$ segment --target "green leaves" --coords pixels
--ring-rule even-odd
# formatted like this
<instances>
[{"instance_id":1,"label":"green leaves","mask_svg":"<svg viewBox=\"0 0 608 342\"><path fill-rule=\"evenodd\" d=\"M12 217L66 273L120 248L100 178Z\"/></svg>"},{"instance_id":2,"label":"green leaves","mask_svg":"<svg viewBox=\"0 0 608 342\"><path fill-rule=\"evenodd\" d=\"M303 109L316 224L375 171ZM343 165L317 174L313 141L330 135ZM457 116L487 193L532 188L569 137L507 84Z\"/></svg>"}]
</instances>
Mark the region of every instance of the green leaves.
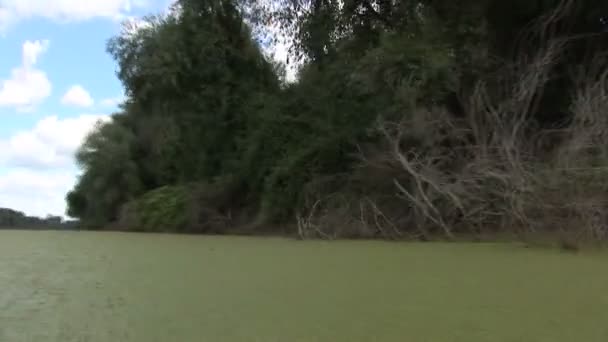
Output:
<instances>
[{"instance_id":1,"label":"green leaves","mask_svg":"<svg viewBox=\"0 0 608 342\"><path fill-rule=\"evenodd\" d=\"M142 230L160 232L177 232L184 231L188 224L192 222L189 216L194 210L188 206L193 206L192 194L185 187L173 186L165 186L146 193L139 198L126 204L122 212L121 225L125 228L131 230Z\"/></svg>"},{"instance_id":2,"label":"green leaves","mask_svg":"<svg viewBox=\"0 0 608 342\"><path fill-rule=\"evenodd\" d=\"M113 121L101 124L87 137L77 153L76 158L83 171L76 187L67 196L68 207L67 211L69 216L81 218L83 224L96 227L103 226L116 219L120 206L127 200L142 190L138 167L136 163L131 149L134 142L133 132L125 126L120 115L115 115Z\"/></svg>"},{"instance_id":3,"label":"green leaves","mask_svg":"<svg viewBox=\"0 0 608 342\"><path fill-rule=\"evenodd\" d=\"M178 230L184 223L177 215L185 184L200 183L214 188L213 195L230 199L211 212L256 212L263 220L283 222L290 220L301 205L306 184L337 175L353 173L357 166L358 144L377 145L377 136L368 133L378 117L402 119L418 109L445 108L453 115L463 115L465 105L459 102L460 94L467 91L499 61L506 61L520 31L554 1L532 2L515 1L513 9L493 0L457 2L444 0L397 1L375 0L285 0L268 2L247 0L179 0L175 11L168 15L147 17L140 29L128 29L108 42L108 51L118 63L118 75L130 99L111 123L101 125L87 138L76 156L83 173L76 187L68 194L69 214L93 225L104 226L116 221L122 208L138 212L139 229ZM284 84L285 68L264 56L256 40L267 41L278 36L293 53L288 58L300 61L297 82ZM560 34L587 32L590 26L585 18L601 11L582 1L559 27ZM557 80L545 89L546 98L567 100L569 85ZM560 67L560 73L588 58L574 47ZM552 99L542 107L552 116L566 105ZM425 137L427 128L411 127L408 136ZM608 46L598 38L597 51ZM194 200L200 208L212 206Z\"/></svg>"}]
</instances>

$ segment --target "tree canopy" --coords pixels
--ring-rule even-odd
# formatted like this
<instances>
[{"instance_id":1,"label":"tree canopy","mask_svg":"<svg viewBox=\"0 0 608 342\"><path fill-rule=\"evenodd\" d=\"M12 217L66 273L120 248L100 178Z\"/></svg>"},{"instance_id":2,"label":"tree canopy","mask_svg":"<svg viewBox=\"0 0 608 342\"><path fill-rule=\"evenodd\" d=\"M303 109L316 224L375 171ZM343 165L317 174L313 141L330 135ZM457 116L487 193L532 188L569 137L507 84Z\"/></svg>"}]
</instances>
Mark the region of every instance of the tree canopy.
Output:
<instances>
[{"instance_id":1,"label":"tree canopy","mask_svg":"<svg viewBox=\"0 0 608 342\"><path fill-rule=\"evenodd\" d=\"M572 76L587 66L606 66L603 54L608 46L608 5L589 0L446 1L442 0L179 0L169 15L147 17L139 29L128 28L108 42L108 51L118 63L118 74L128 98L110 123L101 124L86 140L76 156L83 172L76 187L67 195L68 215L79 218L84 226L147 230L228 231L231 226L256 233L297 223L301 231L303 218L339 209L319 205L321 198L343 198L341 208L350 212L354 197L363 220L363 206L369 206L374 218L389 221L388 212L404 212L429 218L432 213L416 207L416 194L405 207L399 199L404 182L396 188L395 164L379 157L380 150L388 153L386 142L393 130L377 129L377 122L410 122L399 138L398 150L407 148L421 158L428 158L431 150L440 147L444 157L454 154L458 146L477 147L483 139L475 135L479 126L467 124L468 135L459 133L460 122L472 117L474 107L484 112L485 123L513 106L499 102L508 94L504 84L519 84L525 74L539 76L525 85L527 106L518 103L529 137L574 124L574 94L582 88ZM280 40L290 47L290 61L299 67L293 83L284 81L284 67L263 52ZM165 211L181 223L173 225L151 213L162 211L162 202L173 207ZM420 117L420 112L446 114L450 123L437 128L428 123L444 119L438 114ZM389 225L398 231L399 214L393 214ZM404 168L406 158L393 160ZM407 186L417 186L411 174ZM372 159L385 166L372 168ZM428 167L440 165L430 158ZM506 130L504 123L492 129ZM543 149L542 157L553 152ZM450 164L452 169L465 164Z\"/></svg>"}]
</instances>

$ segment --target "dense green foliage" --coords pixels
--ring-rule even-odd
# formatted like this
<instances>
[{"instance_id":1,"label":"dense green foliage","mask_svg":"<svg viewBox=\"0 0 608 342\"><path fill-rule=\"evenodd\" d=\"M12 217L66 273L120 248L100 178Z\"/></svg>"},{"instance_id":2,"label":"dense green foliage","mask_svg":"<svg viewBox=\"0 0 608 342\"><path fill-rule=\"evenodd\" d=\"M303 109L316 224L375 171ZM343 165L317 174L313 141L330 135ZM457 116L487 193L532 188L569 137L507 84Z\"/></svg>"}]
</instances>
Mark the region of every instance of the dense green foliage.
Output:
<instances>
[{"instance_id":1,"label":"dense green foliage","mask_svg":"<svg viewBox=\"0 0 608 342\"><path fill-rule=\"evenodd\" d=\"M129 97L112 122L101 125L85 142L76 156L83 170L79 183L67 196L69 215L80 219L85 226L143 230L203 232L224 232L239 226L254 230L297 221L300 235L401 237L405 231L416 230L424 236L440 228L449 235L459 225L498 223L496 216L524 217L526 223L539 208L521 209L512 196L528 192L530 176L548 168L547 159L556 149L531 150L537 141L530 139L554 129L583 127L578 100L594 95L589 88L569 76L603 71L607 61L600 58L608 45L606 18L608 6L594 1L548 0L503 2L499 1L361 0L179 0L170 15L147 18L147 25L125 31L110 41L108 49L119 65L118 75ZM291 57L300 66L294 82L284 82L284 67L264 54L262 47L272 43L276 29L291 48ZM500 198L510 210L479 205L497 199L486 190L463 194L458 188L485 189L499 184L508 195ZM470 176L470 169L492 164L483 177ZM341 216L322 225L315 218L333 213ZM490 151L483 163L471 156L481 150ZM338 231L338 226L358 226L353 232ZM601 77L585 82L605 86ZM487 177L504 171L509 177ZM531 166L536 172L516 173ZM546 185L533 188L549 192Z\"/></svg>"},{"instance_id":2,"label":"dense green foliage","mask_svg":"<svg viewBox=\"0 0 608 342\"><path fill-rule=\"evenodd\" d=\"M166 186L151 191L147 193L140 198L126 205L123 219L126 226L134 229L144 227L148 230L153 231L183 231L188 223L188 219L186 215L189 212L187 207L190 202L188 198L189 194L186 190L180 187L170 187Z\"/></svg>"}]
</instances>

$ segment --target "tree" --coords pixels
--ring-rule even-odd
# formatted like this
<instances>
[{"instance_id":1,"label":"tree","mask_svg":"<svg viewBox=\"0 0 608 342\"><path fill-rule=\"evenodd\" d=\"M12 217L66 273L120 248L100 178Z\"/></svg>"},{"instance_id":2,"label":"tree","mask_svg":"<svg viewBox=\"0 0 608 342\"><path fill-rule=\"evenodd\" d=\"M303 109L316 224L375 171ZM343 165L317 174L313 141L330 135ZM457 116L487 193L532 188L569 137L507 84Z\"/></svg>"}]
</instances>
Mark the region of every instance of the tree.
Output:
<instances>
[{"instance_id":1,"label":"tree","mask_svg":"<svg viewBox=\"0 0 608 342\"><path fill-rule=\"evenodd\" d=\"M383 204L398 202L393 189L394 165L384 160L377 164L390 166L366 174L361 168L361 153L385 149L387 136L391 138L402 165L415 155L411 165L419 166L430 157L425 172L458 169L461 165L453 161L462 149L468 157L477 145L507 129L505 125L480 132L462 123L480 114L483 122L494 122L496 115L520 118L527 124L517 141L532 151L532 138L550 128L570 128L575 117L571 108L580 85L569 76L585 66L597 64L608 44L604 29L608 5L572 0L517 0L508 4L495 0L474 1L420 0L282 0L278 1L226 0L179 0L170 15L148 17L139 29L127 28L108 43L108 51L118 63L118 75L129 98L111 123L101 125L87 139L77 155L83 172L76 187L68 194L69 214L93 226L107 226L118 220L126 207L132 217L144 218L150 227L166 222L156 215L164 207L170 215L196 221L205 216L222 217L221 222L242 222L255 231L269 223L293 223L295 216L313 207L315 213L322 212L318 203L327 198L341 198L349 209L358 208L358 221L387 223ZM266 58L259 45L277 37L279 28L300 68L295 83L282 83L281 67ZM379 118L387 122L409 122L398 138L375 128ZM425 215L420 206L403 208L391 203L388 207L396 215ZM398 194L404 195L420 172L409 170L410 179L399 179ZM373 190L377 171L384 176L383 190ZM163 207L162 203L182 203L183 198L193 199L194 204ZM183 220L174 226L188 232ZM511 85L526 84L517 92ZM417 203L435 203L436 198ZM178 212L187 207L190 213Z\"/></svg>"},{"instance_id":2,"label":"tree","mask_svg":"<svg viewBox=\"0 0 608 342\"><path fill-rule=\"evenodd\" d=\"M133 133L123 124L123 115L114 115L113 121L105 123L99 123L94 131L87 137L77 153L76 158L83 171L74 190L67 195L68 207L68 215L81 219L84 225L95 227L101 227L117 219L121 205L142 192L142 188L138 172L138 167L133 160Z\"/></svg>"}]
</instances>

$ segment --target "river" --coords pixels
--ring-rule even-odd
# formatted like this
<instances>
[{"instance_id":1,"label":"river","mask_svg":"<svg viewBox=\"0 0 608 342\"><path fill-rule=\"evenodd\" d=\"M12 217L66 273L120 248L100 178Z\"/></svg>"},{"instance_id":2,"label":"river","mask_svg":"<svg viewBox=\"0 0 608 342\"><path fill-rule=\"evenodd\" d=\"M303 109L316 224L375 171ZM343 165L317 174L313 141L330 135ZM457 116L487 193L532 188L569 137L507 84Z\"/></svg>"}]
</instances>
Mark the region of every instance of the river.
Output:
<instances>
[{"instance_id":1,"label":"river","mask_svg":"<svg viewBox=\"0 0 608 342\"><path fill-rule=\"evenodd\" d=\"M272 238L223 237L95 232L9 231L0 231L0 341L93 342L210 341L533 341L608 341L608 281L608 254L598 252L576 255L550 250L531 250L508 244L434 244L345 241L336 242L306 241Z\"/></svg>"}]
</instances>

